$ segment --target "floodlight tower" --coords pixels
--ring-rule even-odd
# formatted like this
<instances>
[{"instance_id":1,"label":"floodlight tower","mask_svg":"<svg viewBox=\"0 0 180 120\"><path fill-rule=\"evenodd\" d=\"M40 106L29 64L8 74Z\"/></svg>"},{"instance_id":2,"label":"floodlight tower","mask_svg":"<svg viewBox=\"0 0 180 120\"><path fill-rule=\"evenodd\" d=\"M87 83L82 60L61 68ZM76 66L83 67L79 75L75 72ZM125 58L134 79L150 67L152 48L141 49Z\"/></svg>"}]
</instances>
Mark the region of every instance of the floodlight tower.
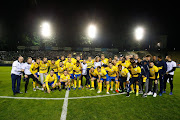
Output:
<instances>
[{"instance_id":1,"label":"floodlight tower","mask_svg":"<svg viewBox=\"0 0 180 120\"><path fill-rule=\"evenodd\" d=\"M94 39L95 38L97 33L97 29L95 25L92 24L91 23L88 27L87 33L89 38Z\"/></svg>"},{"instance_id":2,"label":"floodlight tower","mask_svg":"<svg viewBox=\"0 0 180 120\"><path fill-rule=\"evenodd\" d=\"M144 28L143 27L138 27L135 29L135 31L134 31L134 36L135 36L135 38L138 42L139 47L140 47L140 41L144 38ZM140 49L140 48L139 48Z\"/></svg>"}]
</instances>

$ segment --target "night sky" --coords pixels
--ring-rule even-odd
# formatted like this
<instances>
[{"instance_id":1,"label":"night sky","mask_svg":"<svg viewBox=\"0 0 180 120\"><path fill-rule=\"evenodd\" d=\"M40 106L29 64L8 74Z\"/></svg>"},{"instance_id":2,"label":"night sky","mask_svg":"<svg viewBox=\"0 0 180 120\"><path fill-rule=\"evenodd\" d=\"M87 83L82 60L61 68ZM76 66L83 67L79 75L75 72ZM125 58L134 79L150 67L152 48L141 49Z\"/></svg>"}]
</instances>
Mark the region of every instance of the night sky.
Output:
<instances>
[{"instance_id":1,"label":"night sky","mask_svg":"<svg viewBox=\"0 0 180 120\"><path fill-rule=\"evenodd\" d=\"M113 0L110 2L99 1L99 2L90 1L82 2L79 1L73 2L66 0L66 2L59 0L58 1L52 0L10 0L1 1L0 6L0 36L6 35L8 36L7 40L13 43L17 43L17 41L22 41L21 35L24 33L32 34L31 33L39 31L39 27L42 21L46 21L50 22L56 34L56 40L64 40L69 42L72 47L71 42L78 42L79 36L84 33L88 24L93 23L97 25L98 29L98 37L96 38L96 42L102 43L102 47L108 47L112 44L111 39L117 41L122 38L130 41L133 37L133 31L136 26L141 25L145 27L146 31L146 36L144 42L148 42L148 40L156 41L155 37L161 35L168 35L168 49L178 48L178 27L179 23L178 19L179 13L178 4L162 1L164 2L146 2L148 1L141 2L136 0L135 2L127 1L126 3L122 2L118 2Z\"/></svg>"}]
</instances>

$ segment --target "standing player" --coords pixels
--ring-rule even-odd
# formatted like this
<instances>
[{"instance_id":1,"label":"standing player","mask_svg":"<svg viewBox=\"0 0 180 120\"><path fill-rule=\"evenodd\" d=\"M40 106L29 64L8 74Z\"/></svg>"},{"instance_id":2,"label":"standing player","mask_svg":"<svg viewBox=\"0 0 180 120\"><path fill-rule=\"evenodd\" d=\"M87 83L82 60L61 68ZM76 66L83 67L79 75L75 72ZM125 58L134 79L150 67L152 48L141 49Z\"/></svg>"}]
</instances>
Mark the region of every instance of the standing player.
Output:
<instances>
[{"instance_id":1,"label":"standing player","mask_svg":"<svg viewBox=\"0 0 180 120\"><path fill-rule=\"evenodd\" d=\"M133 84L136 83L136 96L140 95L139 94L139 83L141 71L141 69L138 65L137 67L137 63L133 62L135 63L132 63L132 66L131 71L132 77L130 81L130 86L132 91L130 92L133 93L134 93L134 89Z\"/></svg>"},{"instance_id":2,"label":"standing player","mask_svg":"<svg viewBox=\"0 0 180 120\"><path fill-rule=\"evenodd\" d=\"M153 95L153 97L156 97L157 96L158 82L159 77L158 68L153 64L155 63L151 62L149 64L150 70L149 68L150 73L149 82L149 91L147 95ZM154 80L154 87L153 92L151 92L152 88L152 83ZM154 91L154 95L153 93Z\"/></svg>"},{"instance_id":3,"label":"standing player","mask_svg":"<svg viewBox=\"0 0 180 120\"><path fill-rule=\"evenodd\" d=\"M82 64L81 62L82 70L81 81L82 83L83 82L83 78L84 76L86 79L86 83L85 84L86 88L90 88L90 83L89 79L87 79L87 65L86 60L83 60ZM82 84L82 88L83 87L83 83Z\"/></svg>"},{"instance_id":4,"label":"standing player","mask_svg":"<svg viewBox=\"0 0 180 120\"><path fill-rule=\"evenodd\" d=\"M59 82L59 87L60 85L59 91L61 91L61 84L64 84L65 86L65 90L66 88L67 90L68 86L70 91L70 74L69 76L67 70L64 70L64 74L61 75Z\"/></svg>"},{"instance_id":5,"label":"standing player","mask_svg":"<svg viewBox=\"0 0 180 120\"><path fill-rule=\"evenodd\" d=\"M173 89L173 80L174 72L176 69L176 63L173 61L172 60L170 55L166 56L166 61L167 59L166 65L167 63L167 69L166 74L164 80L164 89L163 93L166 93L166 83L169 78L170 85L170 89L171 91L169 95L170 95L174 94L172 93Z\"/></svg>"},{"instance_id":6,"label":"standing player","mask_svg":"<svg viewBox=\"0 0 180 120\"><path fill-rule=\"evenodd\" d=\"M59 82L60 80L61 75L63 75L65 69L66 69L63 63L63 61L60 61L58 67L58 78ZM61 89L61 85L59 85L59 90L61 90L60 87Z\"/></svg>"},{"instance_id":7,"label":"standing player","mask_svg":"<svg viewBox=\"0 0 180 120\"><path fill-rule=\"evenodd\" d=\"M95 90L96 88L97 84L96 86L96 81L98 78L98 73L97 69L94 69L94 67L91 67L90 71L89 69L89 74L91 81L91 89L89 90ZM95 89L94 88L95 86Z\"/></svg>"},{"instance_id":8,"label":"standing player","mask_svg":"<svg viewBox=\"0 0 180 120\"><path fill-rule=\"evenodd\" d=\"M102 65L100 61L100 57L98 56L95 57L94 68L96 69L99 65L101 68L101 64Z\"/></svg>"},{"instance_id":9,"label":"standing player","mask_svg":"<svg viewBox=\"0 0 180 120\"><path fill-rule=\"evenodd\" d=\"M44 90L46 86L47 90L47 92L50 93L51 91L49 87L50 86L54 89L57 85L58 87L57 78L56 73L55 75L53 69L52 71L51 69L50 74L48 74L43 85Z\"/></svg>"},{"instance_id":10,"label":"standing player","mask_svg":"<svg viewBox=\"0 0 180 120\"><path fill-rule=\"evenodd\" d=\"M94 66L94 59L93 61L89 55L87 62L86 60L87 66L87 80L85 81L90 81L91 77L90 79L90 73L89 72L92 66L93 68Z\"/></svg>"},{"instance_id":11,"label":"standing player","mask_svg":"<svg viewBox=\"0 0 180 120\"><path fill-rule=\"evenodd\" d=\"M73 87L74 81L74 76L73 71L74 63L72 63L71 58L68 58L68 62L66 62L66 68L68 72L69 76L70 74L71 82L71 87Z\"/></svg>"},{"instance_id":12,"label":"standing player","mask_svg":"<svg viewBox=\"0 0 180 120\"><path fill-rule=\"evenodd\" d=\"M47 74L48 76L49 68L49 63L47 62L47 58L43 58L43 60L44 61L40 62L39 71L42 85L44 82L44 78L46 78Z\"/></svg>"},{"instance_id":13,"label":"standing player","mask_svg":"<svg viewBox=\"0 0 180 120\"><path fill-rule=\"evenodd\" d=\"M162 94L164 87L164 76L166 73L167 69L167 65L165 61L163 59L162 61L162 56L158 56L158 61L157 66L159 70L159 74L160 84L160 89L159 96L162 96Z\"/></svg>"},{"instance_id":14,"label":"standing player","mask_svg":"<svg viewBox=\"0 0 180 120\"><path fill-rule=\"evenodd\" d=\"M109 80L108 75L105 69L100 67L100 66L97 67L98 75L98 82L97 80L98 84L98 87L99 89L97 93L101 93L102 91L102 85L103 81L105 81L107 86L107 90L106 93L109 94Z\"/></svg>"},{"instance_id":15,"label":"standing player","mask_svg":"<svg viewBox=\"0 0 180 120\"><path fill-rule=\"evenodd\" d=\"M78 89L81 90L81 78L80 80L81 77L82 69L79 61L77 61L73 68L73 73L75 78L74 83L74 88L73 88L75 91L77 83L77 78L79 78L79 84Z\"/></svg>"}]
</instances>

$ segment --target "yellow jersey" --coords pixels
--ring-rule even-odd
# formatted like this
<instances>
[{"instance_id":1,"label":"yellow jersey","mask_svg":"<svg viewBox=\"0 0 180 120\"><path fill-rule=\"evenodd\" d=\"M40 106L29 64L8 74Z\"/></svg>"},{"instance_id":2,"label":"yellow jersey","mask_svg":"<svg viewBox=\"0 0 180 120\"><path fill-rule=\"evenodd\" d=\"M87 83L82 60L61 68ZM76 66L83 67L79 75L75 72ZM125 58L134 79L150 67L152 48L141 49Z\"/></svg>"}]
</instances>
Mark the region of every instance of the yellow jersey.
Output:
<instances>
[{"instance_id":1,"label":"yellow jersey","mask_svg":"<svg viewBox=\"0 0 180 120\"><path fill-rule=\"evenodd\" d=\"M127 75L129 72L127 68L125 68L120 71L119 72L122 78L123 77L127 77ZM130 76L131 78L131 75Z\"/></svg>"},{"instance_id":2,"label":"yellow jersey","mask_svg":"<svg viewBox=\"0 0 180 120\"><path fill-rule=\"evenodd\" d=\"M153 66L153 67L149 69L150 73L150 79L157 79L155 77L155 73L159 71L157 66ZM157 77L158 79L159 77L159 72Z\"/></svg>"},{"instance_id":3,"label":"yellow jersey","mask_svg":"<svg viewBox=\"0 0 180 120\"><path fill-rule=\"evenodd\" d=\"M127 60L123 63L121 63L121 65L127 68L131 65L130 61L128 60Z\"/></svg>"},{"instance_id":4,"label":"yellow jersey","mask_svg":"<svg viewBox=\"0 0 180 120\"><path fill-rule=\"evenodd\" d=\"M89 69L89 74L93 76L94 77L98 77L98 73L97 69L94 69L94 71L92 73Z\"/></svg>"},{"instance_id":5,"label":"yellow jersey","mask_svg":"<svg viewBox=\"0 0 180 120\"><path fill-rule=\"evenodd\" d=\"M116 74L118 70L117 71L117 67L113 66L111 67L113 68L108 67L104 69L109 73L107 74L111 77L116 77L118 75Z\"/></svg>"},{"instance_id":6,"label":"yellow jersey","mask_svg":"<svg viewBox=\"0 0 180 120\"><path fill-rule=\"evenodd\" d=\"M94 67L94 60L89 61L89 60L86 61L87 65L87 69L88 68Z\"/></svg>"},{"instance_id":7,"label":"yellow jersey","mask_svg":"<svg viewBox=\"0 0 180 120\"><path fill-rule=\"evenodd\" d=\"M73 70L74 70L76 75L79 74L81 74L81 69L82 69L80 65L79 66L75 65L74 64Z\"/></svg>"},{"instance_id":8,"label":"yellow jersey","mask_svg":"<svg viewBox=\"0 0 180 120\"><path fill-rule=\"evenodd\" d=\"M54 63L58 66L61 60L59 59ZM66 65L66 60L64 60L63 62L62 60L63 65Z\"/></svg>"},{"instance_id":9,"label":"yellow jersey","mask_svg":"<svg viewBox=\"0 0 180 120\"><path fill-rule=\"evenodd\" d=\"M60 78L60 79L65 80L70 80L70 75L66 75L66 77L63 73Z\"/></svg>"},{"instance_id":10,"label":"yellow jersey","mask_svg":"<svg viewBox=\"0 0 180 120\"><path fill-rule=\"evenodd\" d=\"M38 72L39 64L38 64L35 62L36 63L32 63L30 68L30 72L33 74L37 73Z\"/></svg>"},{"instance_id":11,"label":"yellow jersey","mask_svg":"<svg viewBox=\"0 0 180 120\"><path fill-rule=\"evenodd\" d=\"M134 68L132 66L131 71L132 77L138 77L138 74L142 73L141 72L141 68L139 66Z\"/></svg>"},{"instance_id":12,"label":"yellow jersey","mask_svg":"<svg viewBox=\"0 0 180 120\"><path fill-rule=\"evenodd\" d=\"M48 74L45 80L45 85L46 83L47 90L49 90L49 86L48 83L50 83L54 81L54 84L56 84L57 80L57 75L55 74L54 73L52 77L50 74Z\"/></svg>"},{"instance_id":13,"label":"yellow jersey","mask_svg":"<svg viewBox=\"0 0 180 120\"><path fill-rule=\"evenodd\" d=\"M45 64L41 62L39 68L39 72L42 73L47 73L48 71L49 63L45 63Z\"/></svg>"},{"instance_id":14,"label":"yellow jersey","mask_svg":"<svg viewBox=\"0 0 180 120\"><path fill-rule=\"evenodd\" d=\"M102 71L98 72L98 76L99 74L101 78L106 79L106 77L107 73L105 69L101 68L101 70Z\"/></svg>"},{"instance_id":15,"label":"yellow jersey","mask_svg":"<svg viewBox=\"0 0 180 120\"><path fill-rule=\"evenodd\" d=\"M118 68L119 63L117 62L114 66Z\"/></svg>"},{"instance_id":16,"label":"yellow jersey","mask_svg":"<svg viewBox=\"0 0 180 120\"><path fill-rule=\"evenodd\" d=\"M70 62L72 63L67 62L66 65L66 69L67 69L69 74L73 74L73 71L74 63Z\"/></svg>"},{"instance_id":17,"label":"yellow jersey","mask_svg":"<svg viewBox=\"0 0 180 120\"><path fill-rule=\"evenodd\" d=\"M106 58L103 60L101 60L102 63L108 65L108 59Z\"/></svg>"},{"instance_id":18,"label":"yellow jersey","mask_svg":"<svg viewBox=\"0 0 180 120\"><path fill-rule=\"evenodd\" d=\"M120 61L116 62L120 65L121 63L122 65L122 61L118 60Z\"/></svg>"},{"instance_id":19,"label":"yellow jersey","mask_svg":"<svg viewBox=\"0 0 180 120\"><path fill-rule=\"evenodd\" d=\"M58 66L58 76L59 76L63 75L65 69L66 69L64 65L60 66Z\"/></svg>"},{"instance_id":20,"label":"yellow jersey","mask_svg":"<svg viewBox=\"0 0 180 120\"><path fill-rule=\"evenodd\" d=\"M50 68L52 70L54 70L54 72L58 72L58 68L57 70L58 66L57 64L52 64L50 60L49 62Z\"/></svg>"},{"instance_id":21,"label":"yellow jersey","mask_svg":"<svg viewBox=\"0 0 180 120\"><path fill-rule=\"evenodd\" d=\"M72 58L71 59L71 63L76 64L76 59ZM65 62L68 63L68 58L67 59L66 57Z\"/></svg>"}]
</instances>

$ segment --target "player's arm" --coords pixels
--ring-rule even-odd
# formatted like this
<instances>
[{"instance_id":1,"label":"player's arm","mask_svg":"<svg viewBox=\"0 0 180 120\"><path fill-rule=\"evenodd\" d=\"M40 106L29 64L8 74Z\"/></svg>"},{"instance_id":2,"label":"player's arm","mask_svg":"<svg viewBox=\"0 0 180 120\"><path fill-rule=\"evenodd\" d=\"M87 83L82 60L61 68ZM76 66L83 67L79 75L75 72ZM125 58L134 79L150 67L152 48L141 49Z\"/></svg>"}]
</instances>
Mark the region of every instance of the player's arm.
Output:
<instances>
[{"instance_id":1,"label":"player's arm","mask_svg":"<svg viewBox=\"0 0 180 120\"><path fill-rule=\"evenodd\" d=\"M45 82L48 93L50 93L49 84L48 86L48 81L50 76L47 76L45 80Z\"/></svg>"}]
</instances>

